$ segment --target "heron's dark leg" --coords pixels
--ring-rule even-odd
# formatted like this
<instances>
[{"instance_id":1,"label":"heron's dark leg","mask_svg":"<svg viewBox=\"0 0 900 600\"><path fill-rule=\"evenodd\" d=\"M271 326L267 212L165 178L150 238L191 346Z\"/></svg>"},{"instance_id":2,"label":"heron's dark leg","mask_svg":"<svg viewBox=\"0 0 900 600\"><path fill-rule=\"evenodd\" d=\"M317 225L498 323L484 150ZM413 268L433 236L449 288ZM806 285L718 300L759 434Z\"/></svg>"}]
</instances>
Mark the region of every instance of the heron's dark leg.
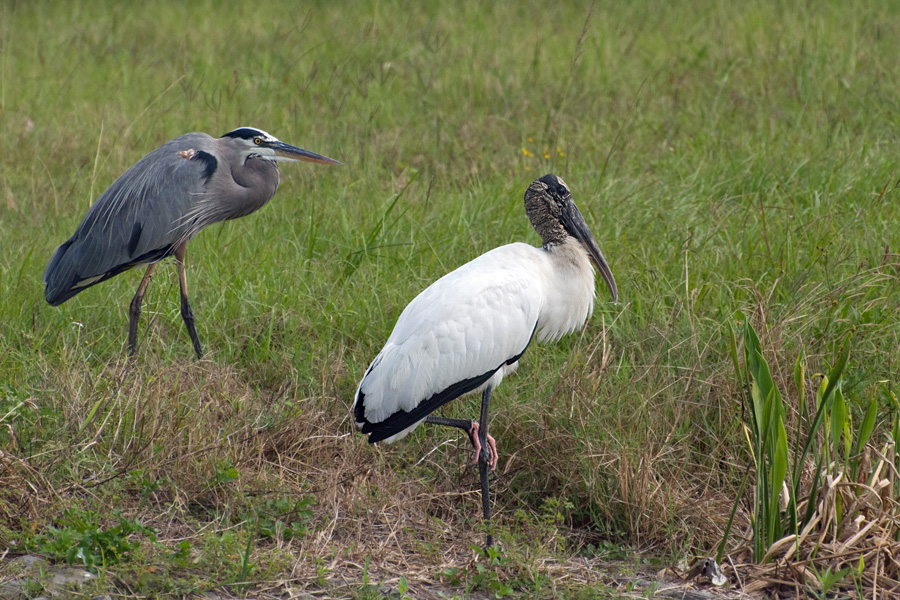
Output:
<instances>
[{"instance_id":1,"label":"heron's dark leg","mask_svg":"<svg viewBox=\"0 0 900 600\"><path fill-rule=\"evenodd\" d=\"M133 356L136 351L138 324L141 311L142 300L158 263L150 263L148 266L130 305L129 316L128 351L129 356Z\"/></svg>"},{"instance_id":2,"label":"heron's dark leg","mask_svg":"<svg viewBox=\"0 0 900 600\"><path fill-rule=\"evenodd\" d=\"M477 464L481 451L482 446L479 437L479 422L467 419L456 419L432 416L428 416L425 420L426 423L459 428L466 432L474 448L474 458L471 464ZM495 470L498 460L498 455L496 447L496 442L492 436L487 435L487 443L491 453L490 465L492 470Z\"/></svg>"},{"instance_id":3,"label":"heron's dark leg","mask_svg":"<svg viewBox=\"0 0 900 600\"><path fill-rule=\"evenodd\" d=\"M195 318L189 303L187 292L187 283L185 270L186 242L182 242L176 249L174 254L178 271L181 301L181 314L187 328L193 344L193 346L198 358L202 358L203 351L195 325Z\"/></svg>"},{"instance_id":4,"label":"heron's dark leg","mask_svg":"<svg viewBox=\"0 0 900 600\"><path fill-rule=\"evenodd\" d=\"M489 413L489 404L491 391L491 387L489 386L484 389L482 396L482 403L480 419L480 429L479 434L481 447L481 451L478 462L481 483L482 503L484 520L487 531L486 550L493 545L493 540L490 516L489 474L492 461L491 450L487 440L488 435Z\"/></svg>"}]
</instances>

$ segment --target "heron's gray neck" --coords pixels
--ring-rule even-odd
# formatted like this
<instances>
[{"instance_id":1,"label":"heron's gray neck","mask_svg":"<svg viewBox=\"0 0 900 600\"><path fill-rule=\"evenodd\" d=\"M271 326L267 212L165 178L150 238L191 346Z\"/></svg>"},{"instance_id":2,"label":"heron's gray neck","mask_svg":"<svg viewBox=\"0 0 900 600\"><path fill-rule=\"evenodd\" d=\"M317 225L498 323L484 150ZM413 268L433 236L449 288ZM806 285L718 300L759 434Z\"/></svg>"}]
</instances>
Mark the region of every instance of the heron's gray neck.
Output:
<instances>
[{"instance_id":1,"label":"heron's gray neck","mask_svg":"<svg viewBox=\"0 0 900 600\"><path fill-rule=\"evenodd\" d=\"M238 218L254 212L266 204L274 195L277 190L280 180L280 172L276 162L252 157L236 167L232 167L232 174L235 185L227 203L228 219Z\"/></svg>"}]
</instances>

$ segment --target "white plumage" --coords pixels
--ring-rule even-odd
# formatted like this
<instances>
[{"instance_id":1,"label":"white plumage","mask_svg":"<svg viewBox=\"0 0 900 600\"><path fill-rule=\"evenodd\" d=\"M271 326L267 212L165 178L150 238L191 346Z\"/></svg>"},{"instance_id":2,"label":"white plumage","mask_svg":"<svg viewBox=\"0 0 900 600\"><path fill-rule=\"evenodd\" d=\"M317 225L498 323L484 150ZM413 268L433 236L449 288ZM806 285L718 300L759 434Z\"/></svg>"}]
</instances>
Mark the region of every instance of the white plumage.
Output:
<instances>
[{"instance_id":1,"label":"white plumage","mask_svg":"<svg viewBox=\"0 0 900 600\"><path fill-rule=\"evenodd\" d=\"M421 403L459 382L493 373L487 381L466 391L477 391L488 385L495 388L505 375L515 369L517 363L506 363L524 352L536 331L540 340L554 340L582 326L593 310L594 272L586 251L577 240L571 238L561 245L547 249L516 243L493 249L441 278L422 292L404 309L383 349L370 365L356 393L356 402L363 400L365 422L381 423L399 411L411 412ZM388 443L405 436L424 420L424 414L421 419L383 440Z\"/></svg>"},{"instance_id":2,"label":"white plumage","mask_svg":"<svg viewBox=\"0 0 900 600\"><path fill-rule=\"evenodd\" d=\"M459 427L467 432L475 449L480 475L484 518L488 526L487 546L492 546L488 473L497 463L496 443L487 433L491 390L515 367L535 335L542 340L554 340L582 326L592 313L594 298L594 265L599 270L616 302L617 290L613 275L563 181L551 173L531 183L525 194L525 211L544 243L541 249L519 242L493 249L439 279L417 296L402 312L383 349L370 364L357 389L353 407L355 421L371 442L390 442L402 438L423 422ZM429 416L439 407L463 394L482 390L481 416L478 422Z\"/></svg>"}]
</instances>

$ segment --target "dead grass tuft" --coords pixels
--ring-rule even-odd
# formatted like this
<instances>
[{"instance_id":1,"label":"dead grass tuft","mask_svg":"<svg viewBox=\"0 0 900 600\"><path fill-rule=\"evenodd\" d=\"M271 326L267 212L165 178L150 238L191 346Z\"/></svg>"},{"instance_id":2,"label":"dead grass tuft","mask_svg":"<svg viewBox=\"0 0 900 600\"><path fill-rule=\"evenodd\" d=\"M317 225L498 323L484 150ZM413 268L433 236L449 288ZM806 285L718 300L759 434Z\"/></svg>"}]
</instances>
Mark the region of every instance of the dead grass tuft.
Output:
<instances>
[{"instance_id":1,"label":"dead grass tuft","mask_svg":"<svg viewBox=\"0 0 900 600\"><path fill-rule=\"evenodd\" d=\"M897 540L900 536L900 505L895 497L899 480L896 466L896 454L891 442L878 449L868 445L865 451L866 460L874 464L874 470L860 470L871 475L858 481L848 481L844 472L825 476L825 484L816 498L806 498L798 507L800 514L812 509L812 517L799 535L789 535L772 544L760 564L752 564L752 542L741 544L732 555L740 561L733 565L732 571L747 593L768 592L802 594L811 590L824 593L862 589L867 597L892 597L900 593L900 555Z\"/></svg>"},{"instance_id":2,"label":"dead grass tuft","mask_svg":"<svg viewBox=\"0 0 900 600\"><path fill-rule=\"evenodd\" d=\"M36 470L25 461L0 449L0 546L8 547L17 535L15 531L26 524L38 522L41 514L58 499L52 485Z\"/></svg>"}]
</instances>

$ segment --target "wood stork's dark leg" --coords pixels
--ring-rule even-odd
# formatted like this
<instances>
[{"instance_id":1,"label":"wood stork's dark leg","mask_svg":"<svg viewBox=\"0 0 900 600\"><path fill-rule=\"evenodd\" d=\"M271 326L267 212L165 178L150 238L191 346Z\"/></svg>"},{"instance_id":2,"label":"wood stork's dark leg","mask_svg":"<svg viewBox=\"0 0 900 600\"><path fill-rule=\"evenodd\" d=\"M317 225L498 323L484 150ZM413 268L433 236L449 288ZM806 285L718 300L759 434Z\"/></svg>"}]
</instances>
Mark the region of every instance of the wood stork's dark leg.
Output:
<instances>
[{"instance_id":1,"label":"wood stork's dark leg","mask_svg":"<svg viewBox=\"0 0 900 600\"><path fill-rule=\"evenodd\" d=\"M472 464L477 464L481 451L482 446L479 437L479 425L477 421L466 419L457 419L432 416L428 416L425 420L426 423L459 428L467 434L475 450ZM498 460L498 454L495 439L491 436L487 434L487 443L491 453L491 458L490 462L492 470L495 470Z\"/></svg>"},{"instance_id":2,"label":"wood stork's dark leg","mask_svg":"<svg viewBox=\"0 0 900 600\"><path fill-rule=\"evenodd\" d=\"M481 451L478 462L481 484L483 515L487 532L486 551L493 545L493 539L490 514L489 476L492 459L490 447L487 440L489 420L489 406L491 387L487 386L483 391L479 434L481 446Z\"/></svg>"},{"instance_id":3,"label":"wood stork's dark leg","mask_svg":"<svg viewBox=\"0 0 900 600\"><path fill-rule=\"evenodd\" d=\"M136 353L138 325L141 312L142 301L153 274L158 263L149 264L134 296L131 302L129 312L128 356L132 356Z\"/></svg>"},{"instance_id":4,"label":"wood stork's dark leg","mask_svg":"<svg viewBox=\"0 0 900 600\"><path fill-rule=\"evenodd\" d=\"M195 318L189 303L187 292L187 283L185 270L186 242L182 242L176 249L174 253L178 272L180 288L181 306L181 314L189 333L196 354L198 358L202 358L203 351L195 325Z\"/></svg>"},{"instance_id":5,"label":"wood stork's dark leg","mask_svg":"<svg viewBox=\"0 0 900 600\"><path fill-rule=\"evenodd\" d=\"M476 449L476 458L479 468L483 514L485 524L487 531L486 549L493 545L493 540L490 513L489 475L496 467L498 456L495 440L488 433L489 416L490 386L483 390L481 412L479 422L468 420L429 416L425 418L426 423L455 427L463 430L468 434L473 445Z\"/></svg>"}]
</instances>

